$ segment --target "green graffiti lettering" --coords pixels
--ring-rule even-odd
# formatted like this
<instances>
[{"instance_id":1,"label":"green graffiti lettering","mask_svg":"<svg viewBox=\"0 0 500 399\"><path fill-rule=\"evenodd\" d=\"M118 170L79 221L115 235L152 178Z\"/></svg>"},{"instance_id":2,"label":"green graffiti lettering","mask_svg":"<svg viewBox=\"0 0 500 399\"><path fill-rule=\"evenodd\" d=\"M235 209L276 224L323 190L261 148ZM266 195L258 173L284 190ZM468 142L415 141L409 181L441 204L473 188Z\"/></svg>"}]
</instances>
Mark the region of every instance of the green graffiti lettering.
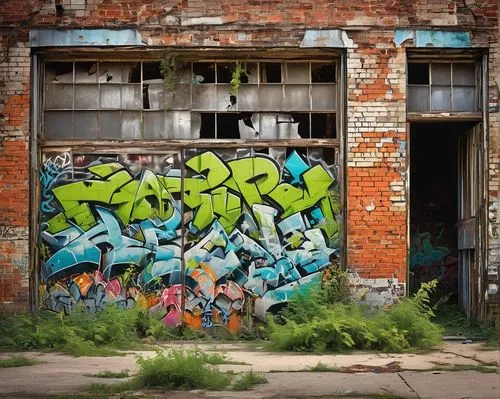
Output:
<instances>
[{"instance_id":1,"label":"green graffiti lettering","mask_svg":"<svg viewBox=\"0 0 500 399\"><path fill-rule=\"evenodd\" d=\"M277 186L269 195L272 199L282 207L284 212L281 217L285 218L293 214L310 208L320 202L320 207L324 215L326 220L334 220L332 211L328 197L328 191L334 181L328 172L319 165L317 165L304 173L302 177L304 183L305 189L293 186L287 183L283 183ZM329 236L333 234L336 227L331 226L326 229Z\"/></svg>"},{"instance_id":2,"label":"green graffiti lettering","mask_svg":"<svg viewBox=\"0 0 500 399\"><path fill-rule=\"evenodd\" d=\"M273 161L267 158L261 156L257 156L252 158L246 158L229 161L228 164L232 172L233 179L236 186L249 206L259 203L263 203L262 196L270 193L278 185L280 177L278 169ZM234 189L234 185L231 181L227 186Z\"/></svg>"},{"instance_id":3,"label":"green graffiti lettering","mask_svg":"<svg viewBox=\"0 0 500 399\"><path fill-rule=\"evenodd\" d=\"M231 193L229 193L226 187L220 187L211 191L213 207L213 212L219 217L218 219L225 231L228 232L232 231L236 225L237 221L241 215L241 201L239 197Z\"/></svg>"}]
</instances>

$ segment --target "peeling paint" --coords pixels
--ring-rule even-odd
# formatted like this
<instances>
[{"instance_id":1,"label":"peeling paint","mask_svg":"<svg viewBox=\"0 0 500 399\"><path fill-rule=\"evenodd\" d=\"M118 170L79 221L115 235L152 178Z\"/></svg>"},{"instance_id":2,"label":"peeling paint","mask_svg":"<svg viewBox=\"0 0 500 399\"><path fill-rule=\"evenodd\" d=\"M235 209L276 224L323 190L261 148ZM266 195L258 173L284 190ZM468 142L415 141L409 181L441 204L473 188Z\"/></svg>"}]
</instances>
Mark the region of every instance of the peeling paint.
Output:
<instances>
[{"instance_id":1,"label":"peeling paint","mask_svg":"<svg viewBox=\"0 0 500 399\"><path fill-rule=\"evenodd\" d=\"M29 35L29 47L40 47L53 46L57 47L74 46L112 46L135 45L143 45L139 31L135 29L121 29L117 30L103 29L66 29L62 30L50 29L31 29Z\"/></svg>"},{"instance_id":2,"label":"peeling paint","mask_svg":"<svg viewBox=\"0 0 500 399\"><path fill-rule=\"evenodd\" d=\"M394 35L394 42L396 47L400 47L406 41L412 39L414 40L414 47L432 47L455 48L466 48L471 47L471 41L469 32L461 31L449 31L427 30L419 30L397 29Z\"/></svg>"},{"instance_id":3,"label":"peeling paint","mask_svg":"<svg viewBox=\"0 0 500 399\"><path fill-rule=\"evenodd\" d=\"M334 29L330 30L306 30L304 37L300 45L301 48L319 48L323 47L332 48L340 48L353 47L353 40L349 39L346 32L339 29Z\"/></svg>"}]
</instances>

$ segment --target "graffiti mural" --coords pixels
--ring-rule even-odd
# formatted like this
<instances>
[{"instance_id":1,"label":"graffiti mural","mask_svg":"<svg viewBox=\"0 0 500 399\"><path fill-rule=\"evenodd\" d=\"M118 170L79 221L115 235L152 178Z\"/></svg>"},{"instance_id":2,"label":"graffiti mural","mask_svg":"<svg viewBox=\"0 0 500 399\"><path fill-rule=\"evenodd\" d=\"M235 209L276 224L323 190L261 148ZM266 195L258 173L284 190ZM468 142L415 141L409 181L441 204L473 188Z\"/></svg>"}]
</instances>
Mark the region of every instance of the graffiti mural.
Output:
<instances>
[{"instance_id":1,"label":"graffiti mural","mask_svg":"<svg viewBox=\"0 0 500 399\"><path fill-rule=\"evenodd\" d=\"M40 240L41 276L44 283L43 302L45 307L60 312L69 312L76 303L83 302L93 313L109 302L126 307L135 304L162 313L165 326L178 326L184 320L188 325L199 328L221 325L233 331L239 328L241 315L250 314L261 318L285 304L293 290L319 283L322 271L340 256L339 233L340 204L336 168L322 160L322 150L304 151L289 149L270 149L264 153L249 149L200 151L188 150L163 156L139 155L111 156L47 154L41 172L41 231Z\"/></svg>"}]
</instances>

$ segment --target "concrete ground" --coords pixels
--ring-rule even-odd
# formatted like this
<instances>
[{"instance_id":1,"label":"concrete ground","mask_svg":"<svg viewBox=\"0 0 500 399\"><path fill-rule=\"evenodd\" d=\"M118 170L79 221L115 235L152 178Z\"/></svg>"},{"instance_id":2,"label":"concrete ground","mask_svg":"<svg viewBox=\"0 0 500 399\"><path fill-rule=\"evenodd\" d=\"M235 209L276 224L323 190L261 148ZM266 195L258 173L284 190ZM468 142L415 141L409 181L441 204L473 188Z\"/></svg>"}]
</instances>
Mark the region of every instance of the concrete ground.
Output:
<instances>
[{"instance_id":1,"label":"concrete ground","mask_svg":"<svg viewBox=\"0 0 500 399\"><path fill-rule=\"evenodd\" d=\"M180 349L188 349L196 347L204 351L224 354L233 361L247 363L243 365L226 364L217 366L224 371L231 370L236 373L252 370L265 374L269 382L244 392L226 391L156 392L154 397L177 398L226 398L313 397L317 396L370 398L374 395L381 394L421 399L428 398L464 399L475 398L500 398L500 376L498 369L500 354L499 350L487 350L480 344L445 343L440 350L422 354L390 354L363 352L354 352L347 354L311 354L267 352L253 344L239 343L172 342L162 346ZM146 357L155 355L155 351L141 351L127 354L123 357L73 357L55 353L27 352L24 356L39 359L42 363L30 366L11 368L0 368L0 397L48 397L65 393L76 394L86 393L91 383L112 383L124 380L113 378L105 379L88 376L103 371L119 371L127 369L132 373L136 370L135 354L139 353ZM313 372L309 370L320 362L332 368L335 372ZM478 371L480 366L496 365L497 373L486 373ZM2 353L0 358L6 358L12 354ZM443 370L452 367L455 371Z\"/></svg>"}]
</instances>

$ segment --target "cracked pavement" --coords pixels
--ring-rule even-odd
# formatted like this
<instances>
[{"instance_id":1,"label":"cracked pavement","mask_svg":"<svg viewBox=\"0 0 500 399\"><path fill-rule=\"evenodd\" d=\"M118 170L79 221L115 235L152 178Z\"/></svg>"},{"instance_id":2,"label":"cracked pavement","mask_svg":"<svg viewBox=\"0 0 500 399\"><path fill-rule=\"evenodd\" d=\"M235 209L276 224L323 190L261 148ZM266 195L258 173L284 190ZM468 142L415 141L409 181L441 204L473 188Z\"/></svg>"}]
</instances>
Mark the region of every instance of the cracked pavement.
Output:
<instances>
[{"instance_id":1,"label":"cracked pavement","mask_svg":"<svg viewBox=\"0 0 500 399\"><path fill-rule=\"evenodd\" d=\"M179 349L198 348L205 351L222 353L232 360L246 363L237 365L227 364L217 366L223 371L243 372L251 370L265 374L269 382L246 392L223 391L219 392L208 391L170 392L155 391L153 397L196 398L234 398L307 397L330 395L339 397L359 394L358 398L367 398L375 394L389 394L418 399L431 398L498 398L500 391L500 377L498 370L500 350L485 349L480 343L464 344L456 342L445 342L440 350L424 353L393 354L369 352L351 352L347 354L320 354L281 352L269 352L253 343L238 342L224 343L190 342L168 342L161 346ZM32 366L0 369L0 397L44 397L64 393L82 394L86 392L91 383L115 383L123 380L114 378L104 379L87 376L102 371L120 371L126 369L133 373L136 368L134 355L139 353L146 357L153 356L155 351L132 351L123 357L73 357L56 353L26 352L25 356L35 358L43 362ZM320 363L337 371L334 372L310 372L311 368ZM496 367L496 373L484 373L477 371L480 366ZM9 357L9 353L1 353L0 358ZM448 371L449 367L458 371Z\"/></svg>"}]
</instances>

